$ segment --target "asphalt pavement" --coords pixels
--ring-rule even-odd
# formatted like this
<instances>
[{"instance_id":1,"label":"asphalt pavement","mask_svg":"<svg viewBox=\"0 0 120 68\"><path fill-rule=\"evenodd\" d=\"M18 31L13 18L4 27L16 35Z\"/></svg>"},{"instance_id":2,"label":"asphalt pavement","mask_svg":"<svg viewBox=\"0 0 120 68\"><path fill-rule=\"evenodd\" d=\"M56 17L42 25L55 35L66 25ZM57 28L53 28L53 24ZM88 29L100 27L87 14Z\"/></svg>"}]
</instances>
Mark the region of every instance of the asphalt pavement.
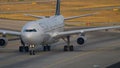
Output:
<instances>
[{"instance_id":1,"label":"asphalt pavement","mask_svg":"<svg viewBox=\"0 0 120 68\"><path fill-rule=\"evenodd\" d=\"M110 67L114 65L119 62L120 62L120 32L111 31L107 32L103 31L100 31L96 32L91 32L86 34L87 39L88 38L84 46L79 45L76 43L76 39L79 37L76 35L71 37L71 44L73 44L75 48L75 51L71 52L65 52L63 51L63 47L66 43L62 40L59 42L55 44L51 45L52 46L52 50L49 52L43 52L41 47L40 49L39 47L39 52L36 53L36 55L32 55L32 56L27 53L19 53L18 51L18 47L21 45L19 41L15 41L9 42L8 46L5 48L1 48L0 51L0 68L33 68L105 68ZM112 67L114 68L116 66ZM120 66L118 67L120 68Z\"/></svg>"},{"instance_id":2,"label":"asphalt pavement","mask_svg":"<svg viewBox=\"0 0 120 68\"><path fill-rule=\"evenodd\" d=\"M120 31L117 31L111 30L107 32L103 31L92 32L86 33L87 40L85 44L82 46L77 44L76 41L76 39L80 36L76 35L71 37L71 44L73 44L75 48L75 51L71 52L65 52L64 53L63 48L66 43L62 40L59 41L59 42L52 45L51 44L52 50L49 52L43 52L41 47L40 49L39 47L39 52L36 53L36 55L30 56L29 53L20 53L18 50L18 49L21 44L19 40L15 41L11 41L7 43L9 44L4 48L0 48L0 68L120 68L120 48ZM6 29L16 30L20 31L20 30L22 27L27 21L18 21L6 20L0 19L0 30L1 28ZM78 29L79 28L75 28L73 29ZM71 30L73 30L72 29L68 29ZM89 27L84 27L87 28Z\"/></svg>"}]
</instances>

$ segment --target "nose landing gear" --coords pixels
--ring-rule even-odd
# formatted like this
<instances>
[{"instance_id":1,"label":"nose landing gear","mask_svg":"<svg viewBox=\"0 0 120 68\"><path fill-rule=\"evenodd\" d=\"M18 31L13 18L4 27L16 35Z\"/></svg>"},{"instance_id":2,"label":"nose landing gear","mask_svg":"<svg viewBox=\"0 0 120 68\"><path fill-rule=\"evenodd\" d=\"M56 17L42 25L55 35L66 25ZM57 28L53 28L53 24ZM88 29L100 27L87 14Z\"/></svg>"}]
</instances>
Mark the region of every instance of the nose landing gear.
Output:
<instances>
[{"instance_id":1,"label":"nose landing gear","mask_svg":"<svg viewBox=\"0 0 120 68\"><path fill-rule=\"evenodd\" d=\"M35 45L29 45L30 50L29 51L30 56L31 55L35 55Z\"/></svg>"}]
</instances>

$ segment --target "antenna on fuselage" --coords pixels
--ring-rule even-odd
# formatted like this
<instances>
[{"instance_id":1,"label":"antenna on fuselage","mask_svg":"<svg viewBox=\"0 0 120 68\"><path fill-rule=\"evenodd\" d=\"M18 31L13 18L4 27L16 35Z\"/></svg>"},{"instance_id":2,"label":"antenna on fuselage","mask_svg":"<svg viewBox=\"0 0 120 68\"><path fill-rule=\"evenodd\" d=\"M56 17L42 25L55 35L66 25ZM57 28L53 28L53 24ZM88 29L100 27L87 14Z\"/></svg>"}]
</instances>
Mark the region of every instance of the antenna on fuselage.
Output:
<instances>
[{"instance_id":1,"label":"antenna on fuselage","mask_svg":"<svg viewBox=\"0 0 120 68\"><path fill-rule=\"evenodd\" d=\"M56 7L56 11L55 15L60 15L60 0L57 0Z\"/></svg>"}]
</instances>

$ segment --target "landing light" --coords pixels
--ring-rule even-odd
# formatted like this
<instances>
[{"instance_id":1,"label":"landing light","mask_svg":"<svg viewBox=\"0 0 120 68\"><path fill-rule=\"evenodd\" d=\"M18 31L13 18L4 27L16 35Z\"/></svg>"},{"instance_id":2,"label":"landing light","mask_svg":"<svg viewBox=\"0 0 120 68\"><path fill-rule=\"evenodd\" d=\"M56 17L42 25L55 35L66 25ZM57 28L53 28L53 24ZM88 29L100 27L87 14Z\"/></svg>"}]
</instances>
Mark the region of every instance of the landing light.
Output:
<instances>
[{"instance_id":1,"label":"landing light","mask_svg":"<svg viewBox=\"0 0 120 68\"><path fill-rule=\"evenodd\" d=\"M30 48L34 48L36 46L34 45L30 45Z\"/></svg>"}]
</instances>

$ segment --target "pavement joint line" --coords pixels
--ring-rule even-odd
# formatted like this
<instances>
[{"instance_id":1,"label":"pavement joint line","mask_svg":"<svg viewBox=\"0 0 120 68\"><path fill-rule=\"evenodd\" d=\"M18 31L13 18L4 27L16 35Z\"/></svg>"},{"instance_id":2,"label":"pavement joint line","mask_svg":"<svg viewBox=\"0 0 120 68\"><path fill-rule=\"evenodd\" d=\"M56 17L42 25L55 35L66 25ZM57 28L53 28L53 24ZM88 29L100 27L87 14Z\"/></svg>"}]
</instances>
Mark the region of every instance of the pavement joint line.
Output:
<instances>
[{"instance_id":1,"label":"pavement joint line","mask_svg":"<svg viewBox=\"0 0 120 68\"><path fill-rule=\"evenodd\" d=\"M86 53L80 54L75 56L71 58L72 57L65 59L64 59L53 64L48 65L48 66L42 68L51 68L56 65L58 64L62 64L61 63L69 61L80 57L86 55L93 53L95 52L88 52Z\"/></svg>"}]
</instances>

